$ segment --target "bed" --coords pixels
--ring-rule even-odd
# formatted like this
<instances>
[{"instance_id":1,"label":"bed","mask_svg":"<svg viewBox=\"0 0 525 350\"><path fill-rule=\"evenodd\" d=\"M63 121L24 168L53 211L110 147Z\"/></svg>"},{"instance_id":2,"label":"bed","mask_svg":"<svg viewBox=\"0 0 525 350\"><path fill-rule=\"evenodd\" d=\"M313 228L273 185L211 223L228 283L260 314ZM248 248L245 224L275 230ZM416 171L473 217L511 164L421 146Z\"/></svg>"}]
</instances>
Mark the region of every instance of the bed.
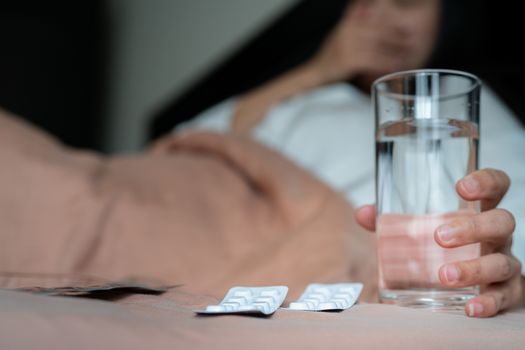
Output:
<instances>
[{"instance_id":1,"label":"bed","mask_svg":"<svg viewBox=\"0 0 525 350\"><path fill-rule=\"evenodd\" d=\"M55 139L5 111L0 111L0 240L0 348L151 349L258 348L345 348L438 349L521 348L525 342L525 309L515 309L489 319L469 319L460 312L442 313L377 304L375 239L355 223L351 204L312 175L275 152L243 136L196 133L163 138L143 153L110 158L91 152L67 148ZM230 316L208 317L196 316L193 310L218 301L232 285L287 285L290 289L288 301L297 298L308 283L363 281L365 288L357 304L346 312L314 313L280 310L270 317ZM231 93L239 92L277 73L271 70L249 83L231 79L231 85L219 90L217 83L230 71L220 69L157 115L154 128L156 136L167 133L173 126ZM305 1L285 16L299 13L312 15L313 2ZM120 289L107 291L107 285L118 285ZM332 2L334 12L344 3ZM294 63L289 61L280 66L282 70ZM207 85L210 95L200 94Z\"/></svg>"}]
</instances>

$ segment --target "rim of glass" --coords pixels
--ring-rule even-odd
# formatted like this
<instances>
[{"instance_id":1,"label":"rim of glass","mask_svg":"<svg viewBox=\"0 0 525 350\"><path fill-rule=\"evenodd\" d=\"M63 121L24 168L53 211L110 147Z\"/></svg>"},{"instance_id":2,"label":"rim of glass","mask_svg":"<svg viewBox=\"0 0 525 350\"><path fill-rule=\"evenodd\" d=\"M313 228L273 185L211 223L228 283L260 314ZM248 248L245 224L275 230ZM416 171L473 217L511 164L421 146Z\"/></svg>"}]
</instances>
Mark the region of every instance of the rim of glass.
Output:
<instances>
[{"instance_id":1,"label":"rim of glass","mask_svg":"<svg viewBox=\"0 0 525 350\"><path fill-rule=\"evenodd\" d=\"M447 69L416 69L410 70L396 72L385 75L375 80L372 85L372 90L384 96L400 99L413 99L417 97L417 95L411 95L385 91L377 88L379 84L407 75L416 76L420 74L427 75L425 74L440 73L460 77L468 79L471 83L469 87L462 91L457 93L452 93L448 95L442 95L437 98L440 99L452 99L469 93L481 86L481 80L476 75L463 71Z\"/></svg>"}]
</instances>

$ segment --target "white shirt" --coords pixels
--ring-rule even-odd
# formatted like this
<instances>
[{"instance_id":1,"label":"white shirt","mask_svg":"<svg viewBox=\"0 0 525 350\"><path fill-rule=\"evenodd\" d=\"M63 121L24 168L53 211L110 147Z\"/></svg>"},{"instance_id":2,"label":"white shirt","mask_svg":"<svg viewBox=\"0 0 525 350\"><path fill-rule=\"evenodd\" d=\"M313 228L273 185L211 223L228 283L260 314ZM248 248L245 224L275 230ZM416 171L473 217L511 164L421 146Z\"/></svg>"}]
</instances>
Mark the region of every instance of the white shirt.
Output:
<instances>
[{"instance_id":1,"label":"white shirt","mask_svg":"<svg viewBox=\"0 0 525 350\"><path fill-rule=\"evenodd\" d=\"M375 199L374 171L375 157L374 119L370 97L354 87L346 84L336 84L314 90L293 98L274 107L252 133L254 138L266 145L279 151L320 178L335 190L341 192L355 206L373 203ZM517 224L514 236L513 252L523 264L522 272L525 276L525 130L514 115L487 86L483 86L481 97L480 122L480 167L501 169L508 174L512 182L511 188L499 206L508 210L515 215ZM175 131L188 128L224 132L229 129L236 103L235 98L231 98L204 112L192 120L177 127Z\"/></svg>"}]
</instances>

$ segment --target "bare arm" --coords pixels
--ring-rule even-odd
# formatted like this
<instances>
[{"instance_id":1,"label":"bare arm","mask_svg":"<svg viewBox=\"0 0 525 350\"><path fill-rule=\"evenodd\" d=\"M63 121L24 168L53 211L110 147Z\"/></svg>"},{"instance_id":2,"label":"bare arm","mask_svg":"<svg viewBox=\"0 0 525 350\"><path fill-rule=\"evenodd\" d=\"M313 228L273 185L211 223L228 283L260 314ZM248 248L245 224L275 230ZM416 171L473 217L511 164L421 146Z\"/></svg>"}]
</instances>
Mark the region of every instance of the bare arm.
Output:
<instances>
[{"instance_id":1,"label":"bare arm","mask_svg":"<svg viewBox=\"0 0 525 350\"><path fill-rule=\"evenodd\" d=\"M365 7L358 2L356 6L350 6L332 32L328 36L318 52L309 61L262 86L249 92L240 98L232 123L232 130L242 133L246 133L259 123L273 106L287 99L323 85L342 80L351 79L361 73L384 73L395 70L402 64L404 42L399 38L385 30L373 15L366 11Z\"/></svg>"},{"instance_id":2,"label":"bare arm","mask_svg":"<svg viewBox=\"0 0 525 350\"><path fill-rule=\"evenodd\" d=\"M314 65L307 63L296 68L275 79L264 85L249 92L240 98L232 123L233 130L241 133L248 132L260 122L271 108L280 102L319 86L323 85L323 78Z\"/></svg>"}]
</instances>

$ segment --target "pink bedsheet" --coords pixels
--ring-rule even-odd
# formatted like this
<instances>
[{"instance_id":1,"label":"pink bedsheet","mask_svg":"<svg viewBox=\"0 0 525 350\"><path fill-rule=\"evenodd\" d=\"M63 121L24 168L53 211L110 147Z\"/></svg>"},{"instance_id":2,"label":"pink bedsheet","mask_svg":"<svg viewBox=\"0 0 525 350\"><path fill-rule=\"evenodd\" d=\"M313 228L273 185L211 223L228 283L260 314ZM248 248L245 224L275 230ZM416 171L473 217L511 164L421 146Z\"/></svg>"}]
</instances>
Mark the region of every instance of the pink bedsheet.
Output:
<instances>
[{"instance_id":1,"label":"pink bedsheet","mask_svg":"<svg viewBox=\"0 0 525 350\"><path fill-rule=\"evenodd\" d=\"M199 317L191 311L218 300L210 297L184 293L176 289L160 296L132 295L115 302L98 301L59 297L45 297L20 293L0 291L0 349L87 349L125 349L129 350L158 349L381 349L523 349L525 342L525 310L508 312L491 319L472 319L460 314L448 314L376 304L359 304L346 311L338 313L312 313L279 309L272 317L229 316Z\"/></svg>"}]
</instances>

